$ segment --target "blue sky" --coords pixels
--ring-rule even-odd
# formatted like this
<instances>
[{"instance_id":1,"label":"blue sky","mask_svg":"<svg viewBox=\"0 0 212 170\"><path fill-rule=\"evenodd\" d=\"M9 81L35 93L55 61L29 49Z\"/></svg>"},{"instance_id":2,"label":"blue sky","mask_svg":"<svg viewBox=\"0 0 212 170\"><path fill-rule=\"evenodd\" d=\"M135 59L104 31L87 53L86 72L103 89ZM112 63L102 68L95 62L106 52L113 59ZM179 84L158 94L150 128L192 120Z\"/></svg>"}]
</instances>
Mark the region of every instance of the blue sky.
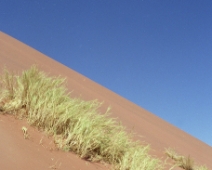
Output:
<instances>
[{"instance_id":1,"label":"blue sky","mask_svg":"<svg viewBox=\"0 0 212 170\"><path fill-rule=\"evenodd\" d=\"M212 67L212 0L206 0L100 0L53 0L49 1L33 0L22 0L16 1L14 0L0 1L0 30L14 37L93 80L119 94L192 135L212 146Z\"/></svg>"}]
</instances>

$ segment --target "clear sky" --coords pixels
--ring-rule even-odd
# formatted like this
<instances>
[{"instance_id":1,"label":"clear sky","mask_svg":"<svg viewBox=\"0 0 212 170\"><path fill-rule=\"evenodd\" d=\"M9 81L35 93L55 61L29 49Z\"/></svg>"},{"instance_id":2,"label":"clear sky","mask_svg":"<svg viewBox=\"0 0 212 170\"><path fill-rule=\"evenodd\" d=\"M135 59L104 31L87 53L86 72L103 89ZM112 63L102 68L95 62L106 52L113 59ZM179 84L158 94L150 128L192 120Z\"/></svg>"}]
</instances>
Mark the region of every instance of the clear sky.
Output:
<instances>
[{"instance_id":1,"label":"clear sky","mask_svg":"<svg viewBox=\"0 0 212 170\"><path fill-rule=\"evenodd\" d=\"M0 3L0 30L14 37L93 80L135 103L176 126L212 146L212 0L53 0L49 1L41 0L2 0Z\"/></svg>"}]
</instances>

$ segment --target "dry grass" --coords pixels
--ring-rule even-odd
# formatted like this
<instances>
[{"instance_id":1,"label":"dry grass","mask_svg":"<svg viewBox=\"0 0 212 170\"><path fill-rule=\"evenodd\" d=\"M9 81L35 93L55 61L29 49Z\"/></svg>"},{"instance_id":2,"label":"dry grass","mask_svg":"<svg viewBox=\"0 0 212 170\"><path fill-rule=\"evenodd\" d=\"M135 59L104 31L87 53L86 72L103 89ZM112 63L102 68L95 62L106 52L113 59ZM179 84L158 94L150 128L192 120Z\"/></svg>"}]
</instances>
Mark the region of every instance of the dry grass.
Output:
<instances>
[{"instance_id":1,"label":"dry grass","mask_svg":"<svg viewBox=\"0 0 212 170\"><path fill-rule=\"evenodd\" d=\"M171 158L174 162L174 164L172 168L177 167L179 167L186 170L208 170L207 167L203 166L196 166L195 167L194 162L190 157L190 156L185 157L178 154L173 150L173 149L169 148L165 150L165 152L169 158Z\"/></svg>"},{"instance_id":2,"label":"dry grass","mask_svg":"<svg viewBox=\"0 0 212 170\"><path fill-rule=\"evenodd\" d=\"M30 124L39 128L54 136L55 142L58 147L67 151L72 151L79 155L81 158L93 161L103 161L107 163L112 164L115 169L124 170L135 170L139 169L152 170L157 170L162 169L161 161L149 155L149 151L150 147L141 145L137 142L132 141L132 136L126 133L125 128L116 122L115 120L108 117L109 110L103 114L99 113L98 108L102 105L97 101L85 101L75 98L71 98L63 84L65 80L58 77L49 77L44 73L39 71L36 67L32 67L32 68L24 72L19 76L13 74L6 70L0 80L1 85L0 94L0 109L3 113L12 114L20 118L26 118Z\"/></svg>"}]
</instances>

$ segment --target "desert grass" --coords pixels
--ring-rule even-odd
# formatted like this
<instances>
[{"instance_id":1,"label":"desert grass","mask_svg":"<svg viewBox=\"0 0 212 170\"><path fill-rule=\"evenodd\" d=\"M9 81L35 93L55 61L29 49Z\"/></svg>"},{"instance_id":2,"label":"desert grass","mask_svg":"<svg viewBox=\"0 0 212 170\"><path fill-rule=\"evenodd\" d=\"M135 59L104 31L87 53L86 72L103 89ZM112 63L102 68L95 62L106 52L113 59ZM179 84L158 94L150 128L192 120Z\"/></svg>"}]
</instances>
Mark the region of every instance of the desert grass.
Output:
<instances>
[{"instance_id":1,"label":"desert grass","mask_svg":"<svg viewBox=\"0 0 212 170\"><path fill-rule=\"evenodd\" d=\"M165 150L166 155L174 161L174 164L172 168L170 169L173 169L175 167L179 167L186 170L208 170L206 166L198 166L194 165L194 161L189 157L191 156L184 157L186 156L179 155L177 152L170 148L169 148Z\"/></svg>"},{"instance_id":2,"label":"desert grass","mask_svg":"<svg viewBox=\"0 0 212 170\"><path fill-rule=\"evenodd\" d=\"M114 169L125 170L135 170L139 169L152 170L157 170L162 169L162 164L160 160L154 157L149 155L150 145L142 145L137 141L132 141L132 135L127 133L124 127L114 119L108 117L109 113L109 109L104 113L99 113L99 107L101 107L101 103L96 100L91 101L87 101L77 98L72 98L70 93L68 93L64 85L65 79L58 77L51 77L40 71L35 67L31 67L29 70L23 71L21 75L15 75L5 69L0 81L0 112L6 114L12 114L19 118L24 118L28 120L29 124L35 126L53 136L58 147L66 151L71 151L79 155L81 158L92 161L99 161L108 163L113 165Z\"/></svg>"}]
</instances>

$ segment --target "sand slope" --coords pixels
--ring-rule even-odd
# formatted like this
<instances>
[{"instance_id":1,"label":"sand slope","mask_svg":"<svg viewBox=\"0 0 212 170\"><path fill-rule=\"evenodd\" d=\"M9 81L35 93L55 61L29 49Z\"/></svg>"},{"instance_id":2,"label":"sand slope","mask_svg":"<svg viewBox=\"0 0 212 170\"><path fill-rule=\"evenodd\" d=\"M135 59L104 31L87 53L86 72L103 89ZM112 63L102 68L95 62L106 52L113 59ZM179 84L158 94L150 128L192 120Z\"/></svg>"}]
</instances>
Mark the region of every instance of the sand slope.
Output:
<instances>
[{"instance_id":1,"label":"sand slope","mask_svg":"<svg viewBox=\"0 0 212 170\"><path fill-rule=\"evenodd\" d=\"M147 111L98 84L69 68L61 64L13 38L1 32L0 33L0 68L6 67L10 70L17 72L30 68L32 65L36 64L41 69L46 72L56 76L62 76L67 78L67 86L69 91L73 91L72 96L80 97L87 100L96 99L104 102L102 109L103 110L110 106L112 107L112 116L118 118L128 129L136 132L137 134L136 138L146 142L150 144L155 151L151 152L158 156L164 156L163 154L164 148L171 147L175 149L180 153L186 155L190 155L199 164L205 164L210 169L212 169L212 148L206 144L168 123L151 113ZM70 169L108 169L102 165L89 163L80 159L75 155L71 153L62 153L51 148L51 139L45 138L43 134L36 131L36 129L30 128L32 140L24 140L21 128L23 126L28 126L25 121L15 120L12 117L0 115L0 151L1 149L0 158L0 169L5 169L9 170L18 169L48 169L52 166L59 166L61 170ZM42 146L39 142L43 136L46 140L45 146Z\"/></svg>"}]
</instances>

